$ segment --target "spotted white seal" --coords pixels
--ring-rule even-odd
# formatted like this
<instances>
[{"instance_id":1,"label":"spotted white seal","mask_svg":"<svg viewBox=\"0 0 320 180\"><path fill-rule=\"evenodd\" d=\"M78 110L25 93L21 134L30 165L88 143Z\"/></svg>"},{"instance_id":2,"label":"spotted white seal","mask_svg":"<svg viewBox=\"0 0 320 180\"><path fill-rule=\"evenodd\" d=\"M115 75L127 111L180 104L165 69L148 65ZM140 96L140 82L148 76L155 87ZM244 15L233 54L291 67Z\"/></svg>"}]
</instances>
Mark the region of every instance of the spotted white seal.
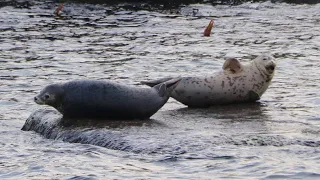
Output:
<instances>
[{"instance_id":1,"label":"spotted white seal","mask_svg":"<svg viewBox=\"0 0 320 180\"><path fill-rule=\"evenodd\" d=\"M101 118L122 119L144 119L148 118L158 111L167 101L170 96L170 94L180 79L179 78L175 78L157 85L152 88L146 88L129 86L108 81L86 80L78 80L60 84L52 84L45 87L34 99L36 103L41 105L43 104L51 106L58 110L65 117Z\"/></svg>"},{"instance_id":2,"label":"spotted white seal","mask_svg":"<svg viewBox=\"0 0 320 180\"><path fill-rule=\"evenodd\" d=\"M171 97L184 104L190 107L206 107L214 105L235 103L242 102L253 102L260 99L262 95L267 89L274 75L276 65L275 60L272 56L264 54L257 57L248 64L245 65L240 63L237 59L233 58L227 59L223 65L223 70L204 77L183 77L171 94ZM150 86L154 86L172 78L166 78L158 80L141 82Z\"/></svg>"}]
</instances>

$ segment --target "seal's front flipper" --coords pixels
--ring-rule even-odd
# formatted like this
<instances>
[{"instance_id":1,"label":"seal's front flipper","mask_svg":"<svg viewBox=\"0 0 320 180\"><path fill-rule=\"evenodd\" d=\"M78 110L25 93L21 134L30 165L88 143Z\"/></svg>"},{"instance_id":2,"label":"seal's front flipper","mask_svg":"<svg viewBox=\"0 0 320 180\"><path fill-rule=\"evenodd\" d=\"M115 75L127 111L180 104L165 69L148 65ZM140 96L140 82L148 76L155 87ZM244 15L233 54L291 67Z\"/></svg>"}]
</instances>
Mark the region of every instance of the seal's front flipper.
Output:
<instances>
[{"instance_id":1,"label":"seal's front flipper","mask_svg":"<svg viewBox=\"0 0 320 180\"><path fill-rule=\"evenodd\" d=\"M161 83L163 83L172 79L174 78L168 77L166 78L164 78L156 80L145 81L141 81L140 83L148 86L153 87Z\"/></svg>"},{"instance_id":2,"label":"seal's front flipper","mask_svg":"<svg viewBox=\"0 0 320 180\"><path fill-rule=\"evenodd\" d=\"M255 92L251 90L252 91L249 91L248 95L248 99L250 102L254 102L260 99L259 93L258 95L256 92Z\"/></svg>"},{"instance_id":3,"label":"seal's front flipper","mask_svg":"<svg viewBox=\"0 0 320 180\"><path fill-rule=\"evenodd\" d=\"M174 78L176 79L172 79L168 81L166 81L163 83L157 85L152 88L154 88L158 91L159 95L159 96L164 97L165 95L169 95L172 91L178 84L178 82L182 79L180 78Z\"/></svg>"},{"instance_id":4,"label":"seal's front flipper","mask_svg":"<svg viewBox=\"0 0 320 180\"><path fill-rule=\"evenodd\" d=\"M223 65L222 69L224 70L228 70L232 72L234 74L242 71L243 68L241 64L237 59L233 58L228 58L230 59L227 59Z\"/></svg>"}]
</instances>

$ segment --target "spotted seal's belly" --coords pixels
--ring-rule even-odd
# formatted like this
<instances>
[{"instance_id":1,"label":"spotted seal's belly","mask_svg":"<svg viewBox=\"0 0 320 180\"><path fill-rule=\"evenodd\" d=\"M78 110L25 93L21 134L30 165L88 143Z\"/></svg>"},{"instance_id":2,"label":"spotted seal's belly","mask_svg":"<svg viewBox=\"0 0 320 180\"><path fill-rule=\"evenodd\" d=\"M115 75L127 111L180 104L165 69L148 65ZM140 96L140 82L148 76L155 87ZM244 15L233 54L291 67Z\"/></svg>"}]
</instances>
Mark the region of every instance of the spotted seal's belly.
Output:
<instances>
[{"instance_id":1,"label":"spotted seal's belly","mask_svg":"<svg viewBox=\"0 0 320 180\"><path fill-rule=\"evenodd\" d=\"M225 74L224 72L208 77L187 77L182 79L171 95L171 97L184 104L189 106L202 107L213 105L235 103L237 102L254 101L258 100L268 87L269 83L264 80L259 74L248 74L246 71L240 74L234 75Z\"/></svg>"}]
</instances>

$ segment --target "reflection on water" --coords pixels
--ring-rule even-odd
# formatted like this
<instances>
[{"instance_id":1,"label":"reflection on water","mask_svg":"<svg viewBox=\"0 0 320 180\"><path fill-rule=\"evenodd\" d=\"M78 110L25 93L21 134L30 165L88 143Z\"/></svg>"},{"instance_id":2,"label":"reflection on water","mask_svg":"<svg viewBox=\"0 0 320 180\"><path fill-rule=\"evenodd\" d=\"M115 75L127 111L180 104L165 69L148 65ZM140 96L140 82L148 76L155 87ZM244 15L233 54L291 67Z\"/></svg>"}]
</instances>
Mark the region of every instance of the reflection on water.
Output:
<instances>
[{"instance_id":1,"label":"reflection on water","mask_svg":"<svg viewBox=\"0 0 320 180\"><path fill-rule=\"evenodd\" d=\"M162 121L152 119L142 120L115 120L95 119L69 119L63 118L60 124L60 125L64 127L73 128L77 127L90 128L99 128L116 129L120 129L133 126L141 127L144 126L150 127L151 126L161 126L166 125L161 122Z\"/></svg>"},{"instance_id":2,"label":"reflection on water","mask_svg":"<svg viewBox=\"0 0 320 180\"><path fill-rule=\"evenodd\" d=\"M255 119L265 120L267 119L265 114L263 114L263 106L266 106L265 105L259 102L254 102L256 103L246 103L227 105L221 105L213 106L209 108L205 109L201 109L195 108L194 109L185 107L185 108L178 109L177 112L188 115L195 115L213 118L222 119L238 120L241 121L250 120L250 118Z\"/></svg>"},{"instance_id":3,"label":"reflection on water","mask_svg":"<svg viewBox=\"0 0 320 180\"><path fill-rule=\"evenodd\" d=\"M18 7L5 5L0 7L0 152L0 177L11 179L30 179L34 178L81 179L122 179L126 178L147 179L171 179L246 178L288 178L315 179L319 178L319 109L319 64L320 20L319 5L291 5L283 3L247 3L237 6L214 6L198 4L185 6L173 11L134 10L115 6L67 3L61 14L62 18L54 18L53 13L56 3L34 1L31 5ZM99 123L89 120L89 127L98 125L114 135L103 138L120 138L131 148L126 151L113 150L87 144L67 143L60 140L49 140L32 132L20 131L27 117L39 107L31 99L47 84L67 81L75 79L108 79L127 84L138 85L140 81L169 76L181 76L204 75L221 69L225 58L234 57L246 62L263 52L271 52L277 58L277 69L272 85L257 103L226 106L218 106L207 109L189 109L172 99L148 121L117 122ZM202 32L211 19L215 19L215 25L210 37L203 37Z\"/></svg>"}]
</instances>

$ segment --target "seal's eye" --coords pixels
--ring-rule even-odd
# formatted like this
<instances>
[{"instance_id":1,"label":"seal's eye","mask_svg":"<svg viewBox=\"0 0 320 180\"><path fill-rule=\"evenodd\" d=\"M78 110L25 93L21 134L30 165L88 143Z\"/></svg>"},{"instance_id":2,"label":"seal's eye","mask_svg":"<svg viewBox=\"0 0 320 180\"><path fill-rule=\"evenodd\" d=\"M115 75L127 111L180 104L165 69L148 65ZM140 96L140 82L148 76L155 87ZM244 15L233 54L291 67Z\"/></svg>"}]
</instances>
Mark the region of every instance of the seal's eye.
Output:
<instances>
[{"instance_id":1,"label":"seal's eye","mask_svg":"<svg viewBox=\"0 0 320 180\"><path fill-rule=\"evenodd\" d=\"M49 99L50 97L47 93L44 97L45 99Z\"/></svg>"},{"instance_id":2,"label":"seal's eye","mask_svg":"<svg viewBox=\"0 0 320 180\"><path fill-rule=\"evenodd\" d=\"M264 61L268 60L269 58L268 57L264 57L263 60Z\"/></svg>"}]
</instances>

